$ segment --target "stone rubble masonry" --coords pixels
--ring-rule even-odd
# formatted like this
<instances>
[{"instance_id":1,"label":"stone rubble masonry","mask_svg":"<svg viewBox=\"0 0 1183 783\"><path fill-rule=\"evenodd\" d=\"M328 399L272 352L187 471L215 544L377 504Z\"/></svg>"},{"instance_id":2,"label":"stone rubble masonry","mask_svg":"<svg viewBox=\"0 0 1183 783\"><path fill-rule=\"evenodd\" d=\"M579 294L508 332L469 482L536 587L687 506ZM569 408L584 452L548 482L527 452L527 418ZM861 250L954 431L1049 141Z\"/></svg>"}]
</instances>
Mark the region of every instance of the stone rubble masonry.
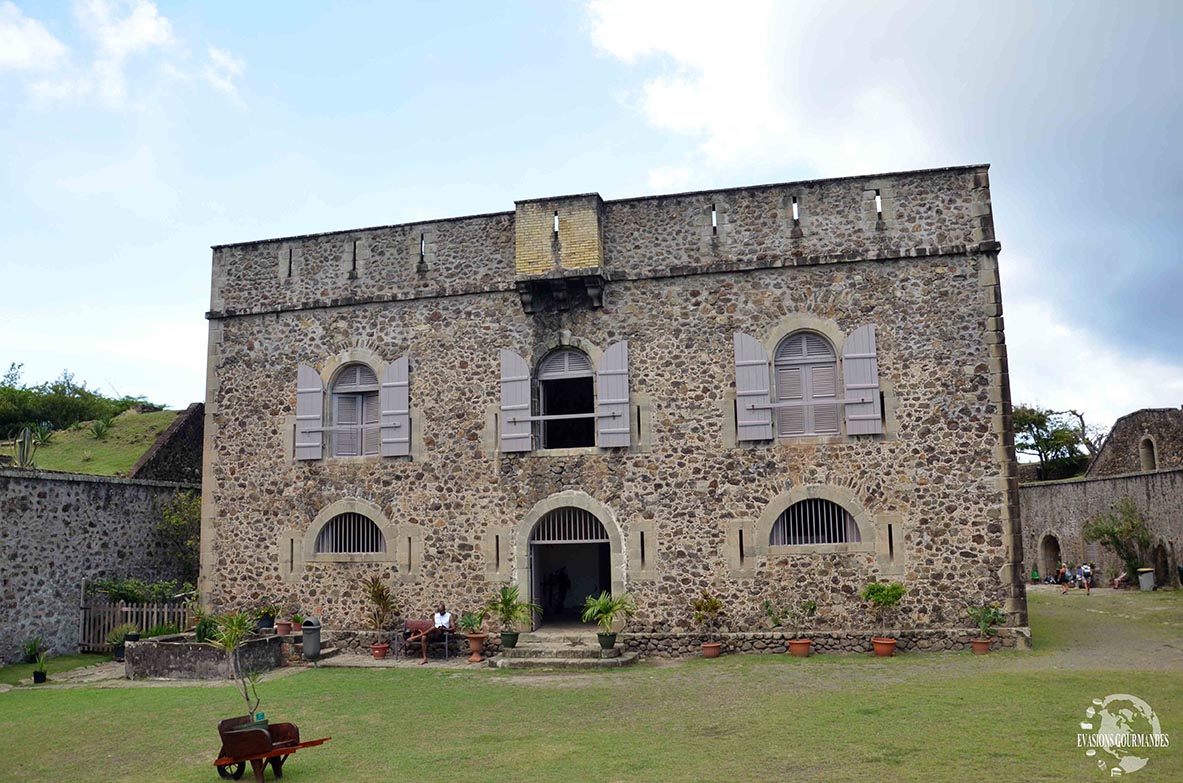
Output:
<instances>
[{"instance_id":1,"label":"stone rubble masonry","mask_svg":"<svg viewBox=\"0 0 1183 783\"><path fill-rule=\"evenodd\" d=\"M901 580L908 586L898 625L911 633L945 639L965 632L967 603L1000 602L1019 641L1027 625L1008 374L987 166L965 167L608 201L592 196L518 202L518 211L214 247L207 385L201 589L205 602L218 610L275 598L296 603L306 615L319 610L327 629L360 628L364 603L358 582L370 573L389 576L404 616L426 617L437 600L460 612L482 605L502 583L528 587L528 526L557 502L596 512L612 539L611 582L635 596L639 610L629 632L656 635L687 624L692 600L705 589L722 597L733 630L758 627L763 603L815 599L821 607L818 632L868 633L873 624L858 594L871 579ZM839 340L864 324L875 324L886 435L817 437L735 444L733 334L740 330L756 337L771 352L788 330L806 325ZM628 339L634 446L502 454L496 450L501 347L516 351L533 366L556 345L577 345L595 360L608 345ZM420 444L411 457L292 460L297 366L306 363L326 377L345 359L410 357L413 439ZM553 215L574 227L577 203L597 213L602 240L603 308L524 313L515 286L523 274L554 263ZM855 551L778 552L755 540L788 501L798 495L854 498L868 536ZM396 539L380 562L323 562L304 557L316 535L313 522L329 505L349 500L373 509L380 526ZM420 239L428 235L427 263L420 263Z\"/></svg>"},{"instance_id":2,"label":"stone rubble masonry","mask_svg":"<svg viewBox=\"0 0 1183 783\"><path fill-rule=\"evenodd\" d=\"M1046 536L1054 536L1064 562L1079 564L1088 556L1096 559L1101 580L1110 569L1122 570L1122 564L1107 548L1097 546L1087 555L1082 529L1094 517L1111 509L1114 503L1123 498L1132 498L1152 534L1152 546L1160 547L1166 562L1158 565L1156 578L1160 584L1178 587L1178 568L1183 551L1183 468L1150 473L1024 484L1020 490L1024 521L1024 561L1029 575L1032 568L1037 568L1041 577L1047 577L1049 564L1039 549ZM1138 445L1135 440L1132 447L1136 452Z\"/></svg>"},{"instance_id":3,"label":"stone rubble masonry","mask_svg":"<svg viewBox=\"0 0 1183 783\"><path fill-rule=\"evenodd\" d=\"M175 564L167 559L154 531L161 518L160 510L179 490L197 490L196 485L179 483L0 468L0 630L0 662L17 660L25 640L37 635L54 655L78 651L79 609L83 580L120 575L150 580L180 578Z\"/></svg>"},{"instance_id":4,"label":"stone rubble masonry","mask_svg":"<svg viewBox=\"0 0 1183 783\"><path fill-rule=\"evenodd\" d=\"M204 403L193 403L173 421L167 429L159 435L147 452L143 455L129 473L132 478L199 483L201 479L204 420Z\"/></svg>"},{"instance_id":5,"label":"stone rubble masonry","mask_svg":"<svg viewBox=\"0 0 1183 783\"><path fill-rule=\"evenodd\" d=\"M1141 462L1140 448L1144 439L1149 439L1153 446L1157 470L1183 468L1183 409L1170 408L1166 409L1143 409L1123 416L1115 422L1100 451L1091 464L1087 473L1089 478L1147 472Z\"/></svg>"}]
</instances>

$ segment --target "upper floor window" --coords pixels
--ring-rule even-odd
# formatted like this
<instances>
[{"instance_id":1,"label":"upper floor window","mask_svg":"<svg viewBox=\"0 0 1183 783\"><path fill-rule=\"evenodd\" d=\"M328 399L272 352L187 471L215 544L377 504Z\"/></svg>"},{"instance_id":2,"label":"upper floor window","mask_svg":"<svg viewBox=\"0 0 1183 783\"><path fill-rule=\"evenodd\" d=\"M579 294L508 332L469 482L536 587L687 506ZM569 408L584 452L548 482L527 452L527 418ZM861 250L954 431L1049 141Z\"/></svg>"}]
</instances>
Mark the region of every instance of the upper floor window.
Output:
<instances>
[{"instance_id":1,"label":"upper floor window","mask_svg":"<svg viewBox=\"0 0 1183 783\"><path fill-rule=\"evenodd\" d=\"M793 504L779 515L772 527L769 542L770 546L860 543L861 539L857 525L852 515L840 505L827 499L811 498Z\"/></svg>"},{"instance_id":2,"label":"upper floor window","mask_svg":"<svg viewBox=\"0 0 1183 783\"><path fill-rule=\"evenodd\" d=\"M778 436L825 434L839 434L840 420L838 397L838 362L834 349L824 337L811 332L799 332L788 336L777 347L774 363L775 400L779 405L776 409L776 430Z\"/></svg>"},{"instance_id":3,"label":"upper floor window","mask_svg":"<svg viewBox=\"0 0 1183 783\"><path fill-rule=\"evenodd\" d=\"M387 549L385 537L376 523L361 513L350 512L337 515L326 522L317 535L315 543L315 554L366 554L385 553Z\"/></svg>"},{"instance_id":4,"label":"upper floor window","mask_svg":"<svg viewBox=\"0 0 1183 783\"><path fill-rule=\"evenodd\" d=\"M628 342L622 341L607 347L595 365L587 354L568 347L546 354L532 375L527 361L515 351L501 349L501 398L499 428L500 451L505 452L531 451L535 448L556 449L598 446L602 448L628 447L631 443Z\"/></svg>"},{"instance_id":5,"label":"upper floor window","mask_svg":"<svg viewBox=\"0 0 1183 783\"><path fill-rule=\"evenodd\" d=\"M379 430L380 424L379 387L377 376L369 366L359 363L354 363L343 366L333 381L330 402L330 431L331 455L336 456L378 455L380 435Z\"/></svg>"},{"instance_id":6,"label":"upper floor window","mask_svg":"<svg viewBox=\"0 0 1183 783\"><path fill-rule=\"evenodd\" d=\"M1148 437L1144 437L1141 441L1139 451L1140 463L1140 467L1143 472L1153 471L1157 470L1157 462L1155 444L1152 438Z\"/></svg>"}]
</instances>

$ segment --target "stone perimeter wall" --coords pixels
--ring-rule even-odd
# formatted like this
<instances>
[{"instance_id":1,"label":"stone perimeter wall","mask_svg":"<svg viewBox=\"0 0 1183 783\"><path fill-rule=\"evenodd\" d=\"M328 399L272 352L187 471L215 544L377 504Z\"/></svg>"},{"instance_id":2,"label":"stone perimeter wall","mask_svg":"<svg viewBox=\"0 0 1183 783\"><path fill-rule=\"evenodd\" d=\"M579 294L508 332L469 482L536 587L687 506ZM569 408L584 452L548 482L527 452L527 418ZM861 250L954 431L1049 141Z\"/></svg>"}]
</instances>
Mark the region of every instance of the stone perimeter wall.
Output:
<instances>
[{"instance_id":1,"label":"stone perimeter wall","mask_svg":"<svg viewBox=\"0 0 1183 783\"><path fill-rule=\"evenodd\" d=\"M155 534L161 508L180 489L196 489L194 485L37 471L0 469L0 630L0 662L20 658L23 641L38 634L50 651L56 654L77 652L80 594L83 580L115 575L154 579L179 578L179 571L166 559Z\"/></svg>"},{"instance_id":2,"label":"stone perimeter wall","mask_svg":"<svg viewBox=\"0 0 1183 783\"><path fill-rule=\"evenodd\" d=\"M355 627L363 606L358 582L371 572L391 576L404 612L423 617L439 599L460 611L480 605L501 583L518 580L526 564L517 529L530 510L558 495L587 498L622 543L612 560L641 609L633 627L656 632L688 618L690 601L705 588L722 595L732 622L756 628L762 600L817 599L831 628L871 628L857 592L871 579L901 579L910 587L900 621L920 630L963 628L966 603L1002 601L1014 626L1026 626L1012 443L1009 436L1009 392L988 184L984 167L609 202L604 205L605 307L525 315L514 291L513 216L508 214L215 248L210 334L202 588L206 600L220 608L277 596L322 613L327 627ZM870 322L878 327L880 375L888 401L888 435L810 439L737 447L734 440L732 337L739 330L770 341L785 324L805 317L843 334ZM640 433L631 449L569 454L498 454L495 420L499 395L498 348L511 348L533 363L561 341L599 350L622 338L630 342L630 374ZM390 360L411 357L411 403L423 448L413 458L291 461L297 365L318 367L359 350ZM795 489L836 488L856 499L870 521L876 550L855 553L758 555L751 539L758 519ZM397 556L384 563L293 563L289 553L312 534L311 522L327 506L347 498L374 508L397 535ZM881 189L885 219L875 215L868 187ZM895 530L895 558L885 558L887 525ZM643 566L636 553L644 531L649 555ZM800 225L786 216L799 192ZM717 209L719 229L711 231L710 207Z\"/></svg>"}]
</instances>

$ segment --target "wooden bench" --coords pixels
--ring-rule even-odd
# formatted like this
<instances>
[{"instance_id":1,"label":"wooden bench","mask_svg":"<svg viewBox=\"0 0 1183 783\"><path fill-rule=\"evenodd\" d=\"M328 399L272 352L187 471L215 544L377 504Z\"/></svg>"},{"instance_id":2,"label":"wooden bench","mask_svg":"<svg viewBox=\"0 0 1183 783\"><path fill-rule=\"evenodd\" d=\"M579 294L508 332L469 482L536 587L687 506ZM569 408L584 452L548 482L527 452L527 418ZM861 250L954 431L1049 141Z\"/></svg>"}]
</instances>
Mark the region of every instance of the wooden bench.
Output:
<instances>
[{"instance_id":1,"label":"wooden bench","mask_svg":"<svg viewBox=\"0 0 1183 783\"><path fill-rule=\"evenodd\" d=\"M223 720L217 725L222 744L218 759L213 762L221 778L237 780L243 776L246 762L250 762L256 783L263 783L266 766L270 763L275 777L282 778L282 768L289 755L299 750L320 745L328 741L330 737L300 742L298 726L291 723L276 723L265 726L241 728L251 722L249 715Z\"/></svg>"},{"instance_id":2,"label":"wooden bench","mask_svg":"<svg viewBox=\"0 0 1183 783\"><path fill-rule=\"evenodd\" d=\"M422 652L420 640L409 642L407 637L412 634L435 628L432 620L404 620L403 630L398 639L398 648L396 652L396 657L414 657L411 650L416 654ZM450 656L450 646L456 634L455 629L446 629L440 628L441 633L437 635L432 635L427 638L428 650L434 645L442 644L444 648L444 656L446 661Z\"/></svg>"}]
</instances>

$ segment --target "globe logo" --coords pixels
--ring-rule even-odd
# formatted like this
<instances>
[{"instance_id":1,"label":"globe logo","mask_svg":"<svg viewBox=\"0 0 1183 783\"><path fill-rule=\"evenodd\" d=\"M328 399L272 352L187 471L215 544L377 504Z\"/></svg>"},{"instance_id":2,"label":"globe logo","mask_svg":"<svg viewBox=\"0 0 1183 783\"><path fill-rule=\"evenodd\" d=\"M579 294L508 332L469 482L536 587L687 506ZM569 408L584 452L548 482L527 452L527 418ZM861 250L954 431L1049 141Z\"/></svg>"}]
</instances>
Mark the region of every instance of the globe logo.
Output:
<instances>
[{"instance_id":1,"label":"globe logo","mask_svg":"<svg viewBox=\"0 0 1183 783\"><path fill-rule=\"evenodd\" d=\"M1080 723L1081 733L1077 735L1077 746L1085 749L1086 756L1094 759L1098 768L1103 771L1107 770L1111 777L1119 777L1139 770L1147 765L1154 749L1169 747L1169 736L1162 733L1159 719L1153 710L1144 700L1129 694L1113 694L1093 700L1086 710L1086 720Z\"/></svg>"}]
</instances>

